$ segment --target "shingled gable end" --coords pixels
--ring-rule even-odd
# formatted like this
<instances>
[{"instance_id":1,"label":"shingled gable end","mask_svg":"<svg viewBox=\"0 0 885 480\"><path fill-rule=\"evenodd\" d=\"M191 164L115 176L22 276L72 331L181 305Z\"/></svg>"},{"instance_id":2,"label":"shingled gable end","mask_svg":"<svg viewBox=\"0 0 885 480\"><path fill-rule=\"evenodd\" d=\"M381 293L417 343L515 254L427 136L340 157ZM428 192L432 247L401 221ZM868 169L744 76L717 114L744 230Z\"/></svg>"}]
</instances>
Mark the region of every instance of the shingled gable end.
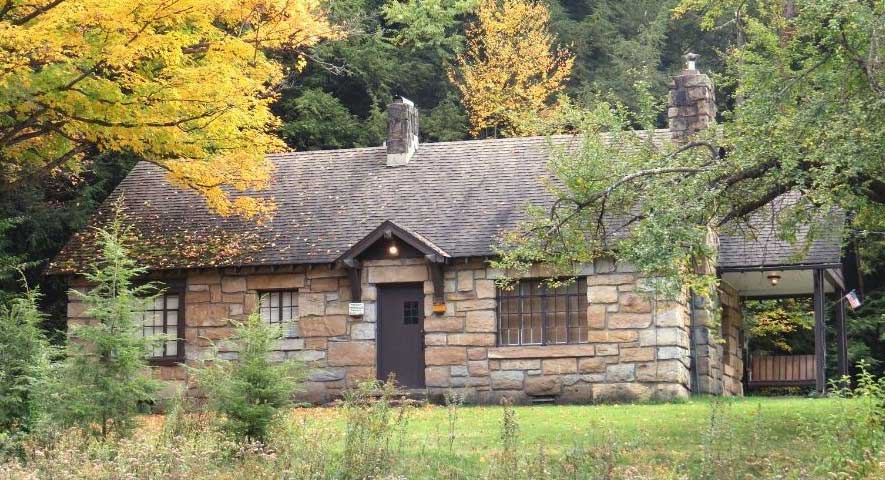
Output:
<instances>
[{"instance_id":1,"label":"shingled gable end","mask_svg":"<svg viewBox=\"0 0 885 480\"><path fill-rule=\"evenodd\" d=\"M183 366L206 357L212 343L220 344L222 355L236 357L223 340L232 334L229 322L255 312L285 331L276 355L308 362L312 369L304 399L316 402L328 401L358 381L396 375L402 386L441 395L450 389L461 389L472 402L495 402L504 395L518 401L578 402L680 398L694 391L741 395L742 358L738 291L725 284L721 293L725 345L697 343L698 322L688 299L649 298L636 290L643 280L630 266L603 262L586 266L577 282L559 289L546 289L537 282L550 273L540 264L510 292L497 289L495 280L502 274L487 265L498 234L523 220L528 205L549 205L551 198L544 184L551 148L577 146L579 140L568 136L517 138L418 144L418 111L407 99L397 99L389 106L389 137L384 147L271 154L275 170L267 194L278 206L272 219L263 224L212 214L198 195L171 185L156 166L140 162L114 192L106 205L121 199L128 219L144 241L161 242L165 255L141 257L153 276L169 285L165 302L149 313L150 328L177 332L181 339L155 360L157 376L171 384L188 382ZM672 128L647 132L658 143L693 133L715 119L712 84L695 70L674 79L669 118ZM53 273L70 275L74 288L87 288L76 275L96 252L87 231L77 235L52 264ZM734 250L762 251L757 240L729 236L721 240L721 258L734 263ZM838 261L838 243L813 250L814 261ZM69 298L69 323L86 322L76 297ZM777 256L794 247L777 244ZM100 223L108 211L105 206L93 222Z\"/></svg>"}]
</instances>

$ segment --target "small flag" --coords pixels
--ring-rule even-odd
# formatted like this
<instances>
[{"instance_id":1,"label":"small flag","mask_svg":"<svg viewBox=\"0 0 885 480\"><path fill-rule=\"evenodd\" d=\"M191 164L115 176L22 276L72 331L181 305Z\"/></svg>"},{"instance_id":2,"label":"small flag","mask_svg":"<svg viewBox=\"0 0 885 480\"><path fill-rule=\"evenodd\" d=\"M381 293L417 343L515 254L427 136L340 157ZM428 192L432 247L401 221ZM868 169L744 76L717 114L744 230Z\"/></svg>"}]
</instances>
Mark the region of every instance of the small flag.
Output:
<instances>
[{"instance_id":1,"label":"small flag","mask_svg":"<svg viewBox=\"0 0 885 480\"><path fill-rule=\"evenodd\" d=\"M856 290L853 290L848 293L844 295L853 311L860 307L862 303L859 297L856 292Z\"/></svg>"}]
</instances>

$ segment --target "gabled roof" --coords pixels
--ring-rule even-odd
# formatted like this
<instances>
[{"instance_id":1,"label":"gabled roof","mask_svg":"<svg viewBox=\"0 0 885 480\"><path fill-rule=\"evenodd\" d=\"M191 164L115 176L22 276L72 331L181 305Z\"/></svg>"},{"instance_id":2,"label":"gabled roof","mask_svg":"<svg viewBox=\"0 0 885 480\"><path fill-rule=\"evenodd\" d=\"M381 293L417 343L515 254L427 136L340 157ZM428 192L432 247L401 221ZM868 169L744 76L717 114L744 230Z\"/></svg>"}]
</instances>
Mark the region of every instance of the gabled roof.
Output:
<instances>
[{"instance_id":1,"label":"gabled roof","mask_svg":"<svg viewBox=\"0 0 885 480\"><path fill-rule=\"evenodd\" d=\"M155 255L137 255L146 267L154 269L293 264L334 262L387 221L423 244L451 257L491 256L499 234L526 219L526 206L549 206L552 201L547 164L552 149L577 147L580 140L569 135L431 143L421 144L411 162L404 166L387 168L385 147L283 153L269 156L275 168L269 188L259 194L272 198L277 206L272 220L261 225L235 217L221 217L209 211L203 199L193 192L172 186L161 169L146 162L139 163L116 189L92 223L99 223L120 196L124 210L139 239L135 246ZM80 273L94 251L92 230L78 232L49 267L52 273ZM755 240L736 237L723 242L722 257L731 265L745 257L732 251L757 249ZM838 261L838 243L826 245L814 260ZM669 138L669 130L657 130L651 133L656 144ZM764 249L764 255L782 254Z\"/></svg>"},{"instance_id":2,"label":"gabled roof","mask_svg":"<svg viewBox=\"0 0 885 480\"><path fill-rule=\"evenodd\" d=\"M379 240L383 238L395 237L422 253L428 260L438 263L444 263L451 256L428 239L419 234L398 226L388 219L356 243L336 260L352 266L358 257L365 252Z\"/></svg>"}]
</instances>

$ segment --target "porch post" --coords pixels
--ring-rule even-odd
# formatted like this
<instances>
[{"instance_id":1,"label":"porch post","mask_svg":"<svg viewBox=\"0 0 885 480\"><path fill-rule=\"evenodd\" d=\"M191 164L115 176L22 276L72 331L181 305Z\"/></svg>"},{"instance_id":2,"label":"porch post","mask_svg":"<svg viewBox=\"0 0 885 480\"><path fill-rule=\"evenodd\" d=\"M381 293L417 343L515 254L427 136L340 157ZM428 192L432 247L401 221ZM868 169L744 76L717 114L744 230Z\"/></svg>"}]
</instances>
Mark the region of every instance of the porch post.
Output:
<instances>
[{"instance_id":1,"label":"porch post","mask_svg":"<svg viewBox=\"0 0 885 480\"><path fill-rule=\"evenodd\" d=\"M837 340L838 369L840 377L849 375L849 364L847 350L847 339L845 319L844 289L839 288L837 291L839 298L835 306L835 321Z\"/></svg>"},{"instance_id":2,"label":"porch post","mask_svg":"<svg viewBox=\"0 0 885 480\"><path fill-rule=\"evenodd\" d=\"M816 390L818 394L824 394L826 391L826 341L825 306L824 269L813 269L813 281L814 291L813 296L815 327L814 326L815 338L815 360Z\"/></svg>"}]
</instances>

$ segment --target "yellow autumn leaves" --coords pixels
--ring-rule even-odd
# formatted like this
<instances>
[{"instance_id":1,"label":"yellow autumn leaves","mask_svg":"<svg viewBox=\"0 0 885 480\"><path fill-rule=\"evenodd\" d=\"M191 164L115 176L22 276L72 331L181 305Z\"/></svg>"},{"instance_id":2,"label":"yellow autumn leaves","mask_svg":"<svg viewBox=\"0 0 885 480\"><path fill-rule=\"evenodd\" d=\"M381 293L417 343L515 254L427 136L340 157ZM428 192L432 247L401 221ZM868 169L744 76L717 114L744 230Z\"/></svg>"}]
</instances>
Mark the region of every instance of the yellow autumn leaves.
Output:
<instances>
[{"instance_id":1,"label":"yellow autumn leaves","mask_svg":"<svg viewBox=\"0 0 885 480\"><path fill-rule=\"evenodd\" d=\"M16 182L33 175L78 174L92 157L103 152L129 152L164 169L174 184L197 191L217 213L261 217L273 209L272 200L238 193L261 189L269 183L272 166L264 154L286 147L275 133L280 122L269 109L287 76L296 75L305 65L304 50L341 34L322 11L321 0L20 0L0 8L0 184L14 187ZM561 91L573 64L573 55L554 47L555 39L548 31L549 13L545 5L529 0L478 0L474 20L467 31L467 46L451 76L469 113L474 135L523 135L535 133L532 126L552 110L553 95ZM286 65L275 58L296 58Z\"/></svg>"},{"instance_id":2,"label":"yellow autumn leaves","mask_svg":"<svg viewBox=\"0 0 885 480\"><path fill-rule=\"evenodd\" d=\"M538 119L552 114L554 96L562 90L574 64L574 56L566 50L554 47L554 36L548 31L549 11L544 4L530 0L480 0L476 12L477 20L466 30L467 42L466 50L458 59L457 69L450 73L450 78L459 90L464 105L468 112L473 135L514 136L537 134Z\"/></svg>"},{"instance_id":3,"label":"yellow autumn leaves","mask_svg":"<svg viewBox=\"0 0 885 480\"><path fill-rule=\"evenodd\" d=\"M274 133L278 121L269 109L281 81L304 66L303 60L286 66L267 55L272 50L300 51L338 34L321 11L318 0L140 0L136 1L78 0L38 0L9 3L9 8L0 9L0 173L5 183L14 184L19 177L47 170L77 171L87 155L108 151L129 151L166 169L172 182L195 190L205 196L210 207L222 214L262 215L272 207L268 200L231 194L235 191L263 188L270 179L270 165L264 154L285 147Z\"/></svg>"}]
</instances>

